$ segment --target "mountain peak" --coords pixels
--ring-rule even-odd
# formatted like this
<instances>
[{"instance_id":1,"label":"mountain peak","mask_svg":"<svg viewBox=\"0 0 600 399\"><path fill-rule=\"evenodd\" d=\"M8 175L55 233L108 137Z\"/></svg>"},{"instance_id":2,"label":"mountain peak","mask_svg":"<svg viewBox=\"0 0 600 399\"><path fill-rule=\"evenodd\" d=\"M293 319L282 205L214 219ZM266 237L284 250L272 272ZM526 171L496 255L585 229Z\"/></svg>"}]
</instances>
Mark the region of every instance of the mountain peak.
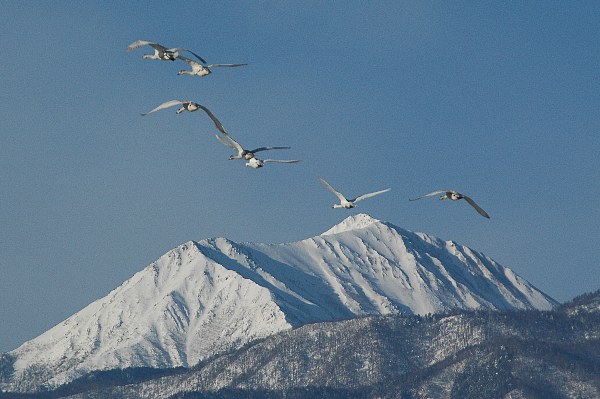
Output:
<instances>
[{"instance_id":1,"label":"mountain peak","mask_svg":"<svg viewBox=\"0 0 600 399\"><path fill-rule=\"evenodd\" d=\"M365 228L374 223L380 222L379 220L372 217L368 215L363 213L358 214L349 216L342 221L325 232L321 235L330 235L344 232L354 230Z\"/></svg>"}]
</instances>

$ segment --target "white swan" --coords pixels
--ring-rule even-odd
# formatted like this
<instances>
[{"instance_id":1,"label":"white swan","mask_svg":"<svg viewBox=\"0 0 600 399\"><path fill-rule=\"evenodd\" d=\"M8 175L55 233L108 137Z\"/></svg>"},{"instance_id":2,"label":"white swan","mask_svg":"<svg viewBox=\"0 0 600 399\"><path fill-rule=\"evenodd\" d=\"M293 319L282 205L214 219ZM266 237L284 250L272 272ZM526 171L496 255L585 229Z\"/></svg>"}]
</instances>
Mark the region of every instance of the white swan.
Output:
<instances>
[{"instance_id":1,"label":"white swan","mask_svg":"<svg viewBox=\"0 0 600 399\"><path fill-rule=\"evenodd\" d=\"M129 45L126 50L130 52L135 49L143 46L147 45L151 46L154 50L154 54L146 54L142 57L145 59L149 59L167 61L174 61L180 56L179 52L184 51L188 52L198 58L202 62L206 63L200 56L193 52L187 49L183 48L167 48L157 43L144 40L137 40Z\"/></svg>"},{"instance_id":2,"label":"white swan","mask_svg":"<svg viewBox=\"0 0 600 399\"><path fill-rule=\"evenodd\" d=\"M468 196L457 192L453 190L437 190L416 198L409 200L414 201L426 197L437 195L444 193L438 198L441 200L449 199L453 201L458 201L456 200L464 199L481 215L489 219L490 217L486 211L485 211L475 203L475 201Z\"/></svg>"},{"instance_id":3,"label":"white swan","mask_svg":"<svg viewBox=\"0 0 600 399\"><path fill-rule=\"evenodd\" d=\"M178 100L171 100L161 104L147 113L143 113L142 116L144 116L157 111L171 107L177 105L182 105L176 112L176 114L179 114L186 110L190 112L193 112L199 109L199 104L195 102L187 100L186 101Z\"/></svg>"},{"instance_id":4,"label":"white swan","mask_svg":"<svg viewBox=\"0 0 600 399\"><path fill-rule=\"evenodd\" d=\"M201 60L201 62L208 65L203 65L195 61L181 55L178 55L177 59L178 58L187 63L193 70L187 70L183 69L178 72L178 75L182 75L185 74L195 76L204 76L208 75L213 72L209 68L216 67L233 67L244 66L248 64L207 64L205 61Z\"/></svg>"},{"instance_id":5,"label":"white swan","mask_svg":"<svg viewBox=\"0 0 600 399\"><path fill-rule=\"evenodd\" d=\"M362 195L350 200L346 199L347 198L337 191L328 183L324 179L320 178L318 179L339 198L341 204L334 204L331 208L343 208L347 209L354 208L356 202L384 193L390 190L390 188Z\"/></svg>"},{"instance_id":6,"label":"white swan","mask_svg":"<svg viewBox=\"0 0 600 399\"><path fill-rule=\"evenodd\" d=\"M236 141L229 134L224 128L221 123L208 108L200 104L197 104L199 108L205 111L207 115L211 118L217 128L225 137L215 134L216 138L223 144L228 147L235 149L237 151L237 155L230 155L228 160L241 159L249 161L255 157L255 153L257 152L276 149L289 149L292 147L261 147L251 150L246 150ZM287 162L285 161L269 160L269 162ZM256 168L263 166L258 166L246 165ZM298 162L298 160L293 160L293 162ZM263 163L267 161L263 159ZM257 161L253 162L258 164Z\"/></svg>"}]
</instances>

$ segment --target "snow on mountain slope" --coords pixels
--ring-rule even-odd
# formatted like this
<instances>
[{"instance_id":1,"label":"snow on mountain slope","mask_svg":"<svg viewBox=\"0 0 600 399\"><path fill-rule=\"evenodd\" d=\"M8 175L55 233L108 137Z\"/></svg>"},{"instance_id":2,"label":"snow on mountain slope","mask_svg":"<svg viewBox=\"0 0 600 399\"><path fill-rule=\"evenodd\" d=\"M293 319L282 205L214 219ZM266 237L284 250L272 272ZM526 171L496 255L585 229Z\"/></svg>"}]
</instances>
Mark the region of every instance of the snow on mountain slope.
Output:
<instances>
[{"instance_id":1,"label":"snow on mountain slope","mask_svg":"<svg viewBox=\"0 0 600 399\"><path fill-rule=\"evenodd\" d=\"M234 346L238 347L251 340L267 336L290 327L281 311L273 301L271 292L252 281L204 256L195 243L189 242L169 252L101 299L94 302L56 326L11 352L18 357L15 363L16 379L21 388L31 389L29 380L20 380L34 370L37 374L35 384L42 383L52 386L60 385L88 371L139 366L166 367L193 365L206 356Z\"/></svg>"},{"instance_id":2,"label":"snow on mountain slope","mask_svg":"<svg viewBox=\"0 0 600 399\"><path fill-rule=\"evenodd\" d=\"M509 269L501 266L490 258L469 248L420 233L413 233L387 223L383 223L362 214L348 218L322 235L294 243L282 245L246 244L251 248L270 254L271 258L281 263L291 265L328 283L344 306L356 315L367 314L386 314L392 312L403 312L423 314L443 311L458 308L484 308L501 309L524 308L549 309L557 303L536 289ZM280 278L285 281L287 275L281 274Z\"/></svg>"},{"instance_id":3,"label":"snow on mountain slope","mask_svg":"<svg viewBox=\"0 0 600 399\"><path fill-rule=\"evenodd\" d=\"M191 366L220 351L242 346L249 341L310 322L345 319L367 314L414 313L422 314L460 308L487 308L500 309L523 308L549 309L557 303L510 270L501 266L486 256L465 247L420 233L413 233L361 214L348 218L321 235L297 242L282 244L236 243L221 237L184 244L166 254L103 298L94 302L48 331L11 352L16 358L13 382L3 388L24 391L59 385L92 370L143 366L158 367Z\"/></svg>"}]
</instances>

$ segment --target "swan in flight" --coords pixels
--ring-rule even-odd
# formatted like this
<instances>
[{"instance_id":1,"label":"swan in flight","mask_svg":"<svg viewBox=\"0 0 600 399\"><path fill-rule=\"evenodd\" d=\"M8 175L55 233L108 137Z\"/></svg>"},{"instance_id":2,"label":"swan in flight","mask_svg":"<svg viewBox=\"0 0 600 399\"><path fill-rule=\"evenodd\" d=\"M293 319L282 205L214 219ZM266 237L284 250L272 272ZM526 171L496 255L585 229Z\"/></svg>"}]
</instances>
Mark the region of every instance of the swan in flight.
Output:
<instances>
[{"instance_id":1,"label":"swan in flight","mask_svg":"<svg viewBox=\"0 0 600 399\"><path fill-rule=\"evenodd\" d=\"M186 110L190 112L194 112L200 108L199 104L195 102L187 100L186 101L178 100L171 100L161 104L147 113L143 113L142 116L144 116L157 111L171 107L177 105L182 105L176 112L176 114L179 114Z\"/></svg>"},{"instance_id":2,"label":"swan in flight","mask_svg":"<svg viewBox=\"0 0 600 399\"><path fill-rule=\"evenodd\" d=\"M347 209L354 208L356 202L384 193L390 190L390 188L362 195L350 200L346 199L342 194L337 191L328 183L324 179L320 178L318 179L339 198L341 204L334 204L331 208L343 208Z\"/></svg>"},{"instance_id":3,"label":"swan in flight","mask_svg":"<svg viewBox=\"0 0 600 399\"><path fill-rule=\"evenodd\" d=\"M180 57L179 51L185 51L190 53L200 60L202 62L206 63L200 56L193 52L184 48L171 48L169 49L157 43L143 40L137 40L129 45L126 50L130 52L135 49L143 46L147 45L151 46L154 50L154 54L145 54L142 58L147 59L169 61L174 61Z\"/></svg>"},{"instance_id":4,"label":"swan in flight","mask_svg":"<svg viewBox=\"0 0 600 399\"><path fill-rule=\"evenodd\" d=\"M414 201L423 198L440 194L444 194L439 197L440 201L441 200L449 199L453 201L456 201L461 199L465 199L478 213L484 217L489 219L490 217L486 211L485 211L475 203L475 201L468 196L457 192L452 190L437 190L419 197L409 200Z\"/></svg>"},{"instance_id":5,"label":"swan in flight","mask_svg":"<svg viewBox=\"0 0 600 399\"><path fill-rule=\"evenodd\" d=\"M241 159L249 161L255 157L255 153L261 151L277 149L289 149L292 147L261 147L251 150L246 150L236 141L230 136L221 123L208 108L200 104L197 104L199 108L205 111L207 115L211 118L217 128L225 137L215 134L216 138L223 144L228 147L235 149L238 153L235 155L230 155L228 160ZM247 165L256 168L263 166ZM269 162L280 162L282 161L269 160ZM258 165L260 162L256 161L254 163ZM268 160L263 160L262 162L266 162ZM294 162L298 162L296 159Z\"/></svg>"},{"instance_id":6,"label":"swan in flight","mask_svg":"<svg viewBox=\"0 0 600 399\"><path fill-rule=\"evenodd\" d=\"M233 67L244 66L248 64L207 64L203 59L201 62L208 65L203 65L195 61L181 55L178 55L177 57L188 64L192 69L188 70L183 69L178 72L178 75L182 75L185 74L195 76L204 76L208 75L213 72L209 68L216 67Z\"/></svg>"}]
</instances>

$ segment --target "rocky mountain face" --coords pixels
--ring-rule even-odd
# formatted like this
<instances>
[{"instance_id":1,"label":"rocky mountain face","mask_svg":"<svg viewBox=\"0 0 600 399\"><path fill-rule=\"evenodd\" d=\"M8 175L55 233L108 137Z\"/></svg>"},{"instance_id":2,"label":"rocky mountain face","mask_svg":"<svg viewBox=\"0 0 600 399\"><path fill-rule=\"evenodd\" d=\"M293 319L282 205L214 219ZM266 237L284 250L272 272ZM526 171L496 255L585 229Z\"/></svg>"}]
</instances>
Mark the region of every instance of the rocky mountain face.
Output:
<instances>
[{"instance_id":1,"label":"rocky mountain face","mask_svg":"<svg viewBox=\"0 0 600 399\"><path fill-rule=\"evenodd\" d=\"M514 310L519 309L552 309L557 303L510 270L500 265L490 258L467 247L420 233L414 233L360 214L348 218L323 234L297 242L284 244L236 243L222 237L186 243L172 250L109 293L43 334L0 358L0 386L3 390L24 392L52 389L94 371L138 367L163 368L190 367L257 340L310 323L351 319L369 315L426 314L468 309Z\"/></svg>"}]
</instances>

